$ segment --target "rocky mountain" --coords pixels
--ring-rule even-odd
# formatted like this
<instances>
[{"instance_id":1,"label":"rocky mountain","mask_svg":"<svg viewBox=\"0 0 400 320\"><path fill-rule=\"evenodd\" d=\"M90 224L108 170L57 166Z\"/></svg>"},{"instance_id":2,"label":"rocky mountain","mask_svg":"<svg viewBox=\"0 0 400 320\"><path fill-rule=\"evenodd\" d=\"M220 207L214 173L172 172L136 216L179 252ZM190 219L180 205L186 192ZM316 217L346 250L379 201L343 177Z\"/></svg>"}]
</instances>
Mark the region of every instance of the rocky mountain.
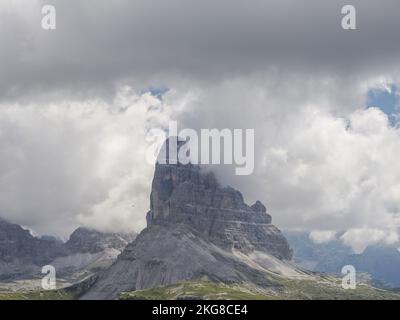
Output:
<instances>
[{"instance_id":1,"label":"rocky mountain","mask_svg":"<svg viewBox=\"0 0 400 320\"><path fill-rule=\"evenodd\" d=\"M8 280L31 279L41 275L41 268L45 265L49 264L55 267L58 275L72 281L78 280L86 275L90 275L111 265L116 258L130 241L134 240L134 235L110 233L104 233L89 229L83 228L76 229L71 235L68 241L64 243L56 238L48 236L38 238L33 236L29 230L24 229L19 225L10 223L5 220L0 218L0 280Z\"/></svg>"},{"instance_id":2,"label":"rocky mountain","mask_svg":"<svg viewBox=\"0 0 400 320\"><path fill-rule=\"evenodd\" d=\"M262 286L272 285L265 272L290 276L300 276L305 274L291 264L292 252L284 236L271 222L271 216L267 214L265 206L259 201L250 206L245 203L242 194L233 188L221 186L212 172L206 172L199 167L189 164L173 163L167 159L162 163L156 164L150 201L150 210L147 214L147 226L135 240L127 246L112 266L106 271L82 298L91 299L115 298L121 291L129 291L176 283L182 281L197 279L205 279L223 283L244 282Z\"/></svg>"},{"instance_id":3,"label":"rocky mountain","mask_svg":"<svg viewBox=\"0 0 400 320\"><path fill-rule=\"evenodd\" d=\"M359 274L368 274L375 284L379 285L395 287L400 287L400 253L397 247L381 245L369 246L361 254L355 254L350 247L343 244L343 242L337 239L326 243L315 244L309 237L308 233L302 232L285 231L285 235L294 250L294 259L296 263L309 270L333 274L340 274L341 270L344 265L353 265Z\"/></svg>"},{"instance_id":4,"label":"rocky mountain","mask_svg":"<svg viewBox=\"0 0 400 320\"><path fill-rule=\"evenodd\" d=\"M194 229L214 244L224 249L236 249L244 253L249 253L257 250L267 252L280 259L291 260L292 252L286 240L282 234L271 222L271 216L266 213L266 208L259 200L250 207L245 203L242 194L238 191L230 187L222 187L218 182L212 172L203 172L199 166L174 164L170 165L157 164L152 185L150 204L151 209L147 214L147 223L149 227L156 225L167 227L179 224L183 224Z\"/></svg>"},{"instance_id":5,"label":"rocky mountain","mask_svg":"<svg viewBox=\"0 0 400 320\"><path fill-rule=\"evenodd\" d=\"M110 233L106 233L86 228L80 227L71 234L69 240L64 244L67 254L60 256L49 263L54 266L58 270L58 274L65 277L71 283L76 283L87 277L92 275L97 272L108 268L127 245L130 242L134 240L136 234Z\"/></svg>"},{"instance_id":6,"label":"rocky mountain","mask_svg":"<svg viewBox=\"0 0 400 320\"><path fill-rule=\"evenodd\" d=\"M341 263L353 265L360 272L368 273L376 282L374 283L384 286L396 287L400 288L400 253L397 247L390 246L368 246L362 254L353 254L346 257L341 262ZM325 263L321 263L318 267L327 271L325 272L330 272L330 270L334 270L337 265L326 265Z\"/></svg>"},{"instance_id":7,"label":"rocky mountain","mask_svg":"<svg viewBox=\"0 0 400 320\"><path fill-rule=\"evenodd\" d=\"M41 277L34 278L35 287L28 287L25 281L21 290L1 285L5 282L0 281L0 299L35 299L39 297L47 299L185 299L189 298L210 299L400 299L397 293L374 288L368 283L357 281L357 288L353 290L343 290L341 277L310 272L294 264L292 249L282 232L274 226L265 206L259 201L251 205L246 204L241 193L237 190L221 185L213 174L195 165L169 162L156 163L150 199L150 209L147 215L147 227L135 238L131 235L105 233L83 228L76 229L65 244L51 237L36 238L19 226L0 220L0 274L10 277L23 275L33 277L40 272L41 265L48 264L55 266L57 271L57 290L44 291L38 288ZM325 249L316 249L303 237L289 236L293 244L304 243L303 247L297 246L304 259L294 258L301 264L312 262L314 267L320 263L319 258ZM63 284L59 286L60 277Z\"/></svg>"},{"instance_id":8,"label":"rocky mountain","mask_svg":"<svg viewBox=\"0 0 400 320\"><path fill-rule=\"evenodd\" d=\"M110 248L122 251L126 246L130 242L134 240L135 236L134 234L114 233L107 233L101 232L91 229L79 227L71 234L69 240L65 243L66 248L68 248L70 252L74 253L78 252L83 253L89 252L94 253L105 250Z\"/></svg>"},{"instance_id":9,"label":"rocky mountain","mask_svg":"<svg viewBox=\"0 0 400 320\"><path fill-rule=\"evenodd\" d=\"M342 241L335 239L331 241L323 243L316 243L311 240L308 232L294 231L285 230L284 234L294 251L294 261L299 265L309 270L315 271L326 272L326 269L322 267L322 264L332 265L339 260L341 261L353 253L352 249L348 246L344 245ZM340 273L342 265L335 269L334 273Z\"/></svg>"},{"instance_id":10,"label":"rocky mountain","mask_svg":"<svg viewBox=\"0 0 400 320\"><path fill-rule=\"evenodd\" d=\"M67 254L62 242L40 239L33 236L29 231L24 229L19 225L10 223L5 220L0 218L0 279L20 277L25 277L31 274L37 269L37 266L43 266L58 256Z\"/></svg>"}]
</instances>

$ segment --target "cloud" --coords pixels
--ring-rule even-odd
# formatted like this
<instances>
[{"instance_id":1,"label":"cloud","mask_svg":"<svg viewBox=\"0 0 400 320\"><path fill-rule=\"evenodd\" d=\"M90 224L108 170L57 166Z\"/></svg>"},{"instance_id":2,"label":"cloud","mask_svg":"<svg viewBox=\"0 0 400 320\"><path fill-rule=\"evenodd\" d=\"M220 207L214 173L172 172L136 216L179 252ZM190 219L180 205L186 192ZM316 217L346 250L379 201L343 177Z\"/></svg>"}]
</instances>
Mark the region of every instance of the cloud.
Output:
<instances>
[{"instance_id":1,"label":"cloud","mask_svg":"<svg viewBox=\"0 0 400 320\"><path fill-rule=\"evenodd\" d=\"M112 94L113 85L129 80L130 84L171 85L164 82L189 80L204 82L229 78L273 68L284 69L293 73L324 74L347 76L358 74L362 76L398 71L399 42L393 40L392 33L400 28L396 0L352 1L357 10L358 31L344 31L341 27L341 9L346 1L330 1L308 0L300 2L295 0L235 1L187 0L154 1L138 0L118 0L110 4L108 0L30 1L3 1L0 5L0 31L2 72L0 76L0 90L3 99L18 99L56 89L71 92L75 95ZM42 30L40 8L45 4L53 4L57 10L57 29L53 31Z\"/></svg>"},{"instance_id":2,"label":"cloud","mask_svg":"<svg viewBox=\"0 0 400 320\"><path fill-rule=\"evenodd\" d=\"M400 29L396 0L370 1L353 0L357 13L357 31L343 31L340 26L342 1L296 0L242 1L151 1L105 0L31 1L1 1L0 8L0 61L2 66L0 85L0 215L41 232L67 234L74 226L82 224L103 229L140 229L144 223L153 168L143 160L147 146L145 138L148 129L165 126L170 119L177 120L182 128L254 128L256 136L255 173L248 177L236 177L229 166L214 167L221 180L240 189L249 201L259 199L266 203L275 223L280 227L318 230L320 239L324 232L336 230L377 230L390 235L396 232L400 215L399 127L391 126L385 113L376 108L365 108L369 90L376 88L388 88L399 83L400 42L393 40L393 32ZM54 4L57 10L57 30L45 31L40 28L40 9L43 4ZM171 89L160 98L142 92L144 88ZM342 239L361 248L361 237L350 234Z\"/></svg>"},{"instance_id":3,"label":"cloud","mask_svg":"<svg viewBox=\"0 0 400 320\"><path fill-rule=\"evenodd\" d=\"M310 232L309 236L311 240L315 243L319 244L329 242L336 239L336 231L328 230L314 230Z\"/></svg>"},{"instance_id":4,"label":"cloud","mask_svg":"<svg viewBox=\"0 0 400 320\"><path fill-rule=\"evenodd\" d=\"M388 226L396 229L400 215L400 195L397 181L400 177L399 155L400 145L400 128L391 126L386 114L377 108L364 108L364 102L369 88L362 83L349 84L330 79L297 79L284 76L280 78L272 76L264 78L232 80L197 91L197 100L191 103L189 112L182 114L181 122L189 127L244 128L254 128L256 135L256 165L254 174L248 177L236 177L229 166L218 166L214 168L221 180L243 191L249 202L259 199L266 203L274 222L280 227L310 230L342 230L365 227L387 231Z\"/></svg>"},{"instance_id":5,"label":"cloud","mask_svg":"<svg viewBox=\"0 0 400 320\"><path fill-rule=\"evenodd\" d=\"M341 236L344 243L352 247L353 251L358 254L363 252L368 245L383 244L390 245L398 242L398 233L392 229L392 230L389 229L385 230L365 228L361 228L357 229L351 229Z\"/></svg>"},{"instance_id":6,"label":"cloud","mask_svg":"<svg viewBox=\"0 0 400 320\"><path fill-rule=\"evenodd\" d=\"M400 195L398 185L400 170L398 161L400 146L399 129L390 125L386 114L375 108L364 109L363 105L369 86L358 82L351 84L330 78L314 79L300 79L286 75L267 74L222 81L200 86L193 84L172 88L160 99L129 87L120 89L111 101L98 98L90 100L55 100L46 104L4 104L0 110L1 184L0 208L3 216L28 226L40 233L54 233L66 235L76 226L81 224L100 229L117 231L140 230L145 224L145 214L149 207L149 195L153 169L144 159L148 144L145 138L147 130L154 128L166 128L169 120L177 120L181 128L254 128L256 135L255 173L247 177L233 175L231 166L217 166L213 168L220 180L241 190L249 202L259 199L266 203L273 220L280 227L319 231L313 234L316 241L322 241L336 230L367 228L387 233L388 226L393 227L390 232L395 233L400 217ZM360 240L356 237L343 237L342 241L360 248Z\"/></svg>"},{"instance_id":7,"label":"cloud","mask_svg":"<svg viewBox=\"0 0 400 320\"><path fill-rule=\"evenodd\" d=\"M140 230L145 224L145 215L149 205L149 194L153 171L153 166L144 160L148 145L146 138L147 130L156 126L163 127L173 109L148 93L138 94L126 87L118 91L111 105L99 99L84 101L59 101L43 105L1 105L0 110L0 209L0 215L12 221L26 225L40 233L56 233L65 236L78 225L85 225L104 230Z\"/></svg>"}]
</instances>

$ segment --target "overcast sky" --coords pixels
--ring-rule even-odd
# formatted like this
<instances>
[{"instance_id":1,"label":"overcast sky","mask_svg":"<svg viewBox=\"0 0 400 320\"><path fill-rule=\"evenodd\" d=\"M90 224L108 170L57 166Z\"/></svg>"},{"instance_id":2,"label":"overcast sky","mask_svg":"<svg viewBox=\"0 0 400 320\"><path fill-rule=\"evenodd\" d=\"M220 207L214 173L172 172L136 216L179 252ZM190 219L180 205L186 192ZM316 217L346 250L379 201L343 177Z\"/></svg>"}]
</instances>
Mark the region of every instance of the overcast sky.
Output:
<instances>
[{"instance_id":1,"label":"overcast sky","mask_svg":"<svg viewBox=\"0 0 400 320\"><path fill-rule=\"evenodd\" d=\"M397 243L400 212L400 131L396 119L399 93L396 89L400 78L399 5L397 0L351 0L357 11L357 30L342 30L341 25L341 8L350 1L290 0L240 0L236 1L186 0L93 0L45 1L1 0L0 9L0 216L39 232L66 236L79 224L106 230L139 230L144 227L153 167L143 160L148 145L145 140L147 129L164 126L171 120L177 120L181 128L255 128L256 160L255 173L246 177L233 176L229 168L216 167L217 174L224 182L240 189L249 202L259 199L264 202L278 227L313 231L313 239L320 241L334 238L336 230L346 230L342 240L359 251L368 243ZM44 4L53 4L57 11L57 28L51 32L41 29L41 9ZM161 99L149 93L149 89L168 89Z\"/></svg>"}]
</instances>

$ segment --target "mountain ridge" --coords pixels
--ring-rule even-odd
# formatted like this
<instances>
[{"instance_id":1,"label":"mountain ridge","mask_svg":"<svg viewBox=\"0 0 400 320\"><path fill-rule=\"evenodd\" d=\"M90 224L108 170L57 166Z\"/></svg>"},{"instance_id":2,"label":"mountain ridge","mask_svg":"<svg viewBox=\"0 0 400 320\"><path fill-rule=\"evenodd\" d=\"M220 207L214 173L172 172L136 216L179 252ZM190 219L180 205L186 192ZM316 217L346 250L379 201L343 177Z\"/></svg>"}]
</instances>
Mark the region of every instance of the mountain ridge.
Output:
<instances>
[{"instance_id":1,"label":"mountain ridge","mask_svg":"<svg viewBox=\"0 0 400 320\"><path fill-rule=\"evenodd\" d=\"M30 231L17 224L9 222L5 218L0 218L0 279L5 281L27 279L33 279L41 276L41 268L45 265L53 265L56 269L58 275L76 280L77 272L88 271L81 274L78 278L109 266L128 243L134 239L134 235L124 234L103 233L92 229L81 227L76 229L65 243L52 236L38 237L33 236Z\"/></svg>"}]
</instances>

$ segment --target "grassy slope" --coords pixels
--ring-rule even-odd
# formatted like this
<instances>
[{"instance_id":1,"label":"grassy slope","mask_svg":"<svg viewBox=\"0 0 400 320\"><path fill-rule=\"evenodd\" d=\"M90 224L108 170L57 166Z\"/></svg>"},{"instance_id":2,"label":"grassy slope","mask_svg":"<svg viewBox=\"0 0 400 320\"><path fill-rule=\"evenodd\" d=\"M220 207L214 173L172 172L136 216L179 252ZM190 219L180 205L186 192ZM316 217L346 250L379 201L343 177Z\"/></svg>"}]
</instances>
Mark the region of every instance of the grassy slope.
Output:
<instances>
[{"instance_id":1,"label":"grassy slope","mask_svg":"<svg viewBox=\"0 0 400 320\"><path fill-rule=\"evenodd\" d=\"M75 298L73 294L63 290L50 290L48 291L40 291L18 292L0 292L0 300L71 300Z\"/></svg>"},{"instance_id":2,"label":"grassy slope","mask_svg":"<svg viewBox=\"0 0 400 320\"><path fill-rule=\"evenodd\" d=\"M119 298L124 300L135 299L153 299L168 300L187 297L202 299L250 300L296 299L396 299L400 299L400 295L392 292L377 289L367 285L358 285L355 290L346 290L342 289L339 283L329 280L321 282L310 280L285 280L276 281L278 286L271 290L258 290L245 285L227 285L201 281L194 281L144 290L140 290L132 292L122 293Z\"/></svg>"},{"instance_id":3,"label":"grassy slope","mask_svg":"<svg viewBox=\"0 0 400 320\"><path fill-rule=\"evenodd\" d=\"M149 289L123 293L120 295L120 299L126 300L135 299L152 299L169 300L187 298L195 299L216 300L220 299L227 300L262 300L285 299L395 299L400 300L400 293L378 289L365 284L358 284L356 290L345 290L341 288L340 279L327 276L320 276L310 280L299 280L282 278L277 276L271 278L274 284L273 287L265 288L259 288L246 284L233 284L229 285L204 281L190 281L177 284ZM11 292L0 291L0 300L65 300L74 299L81 292L74 287L59 290L47 291Z\"/></svg>"},{"instance_id":4,"label":"grassy slope","mask_svg":"<svg viewBox=\"0 0 400 320\"><path fill-rule=\"evenodd\" d=\"M171 300L184 297L189 298L211 300L262 300L285 299L400 299L400 294L388 291L377 289L367 285L358 285L355 290L345 290L341 288L339 283L336 283L329 280L322 282L318 282L311 280L288 280L280 280L278 286L273 289L262 290L243 284L236 284L228 285L203 281L190 281L172 285L137 291L124 293L120 294L120 299L126 300L135 299L150 299ZM55 291L9 292L0 292L0 300L67 300L76 298L73 293L65 290L53 290Z\"/></svg>"},{"instance_id":5,"label":"grassy slope","mask_svg":"<svg viewBox=\"0 0 400 320\"><path fill-rule=\"evenodd\" d=\"M189 296L194 298L211 299L221 299L244 300L256 300L265 299L264 295L251 291L243 287L235 286L230 286L208 282L201 282L203 281L195 282L191 281L178 284L131 292L123 293L120 295L120 299L124 300L139 299L149 299L172 300L178 298L176 297ZM269 297L273 299L273 296Z\"/></svg>"}]
</instances>

